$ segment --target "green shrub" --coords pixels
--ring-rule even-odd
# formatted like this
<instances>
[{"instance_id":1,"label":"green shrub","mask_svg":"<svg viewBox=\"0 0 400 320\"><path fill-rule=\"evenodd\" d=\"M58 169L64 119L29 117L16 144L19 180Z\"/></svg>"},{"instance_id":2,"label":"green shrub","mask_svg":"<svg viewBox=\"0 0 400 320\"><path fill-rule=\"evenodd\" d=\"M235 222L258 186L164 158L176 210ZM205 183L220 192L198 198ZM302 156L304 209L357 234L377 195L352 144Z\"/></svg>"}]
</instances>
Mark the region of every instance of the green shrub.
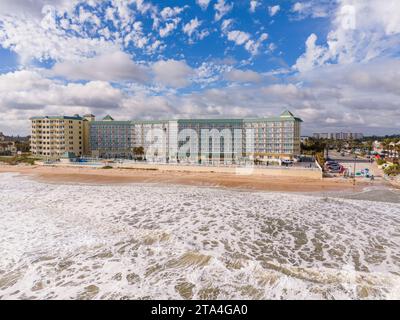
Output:
<instances>
[{"instance_id":1,"label":"green shrub","mask_svg":"<svg viewBox=\"0 0 400 320\"><path fill-rule=\"evenodd\" d=\"M382 164L386 163L386 161L382 159L377 159L376 161L378 165L384 165Z\"/></svg>"},{"instance_id":2,"label":"green shrub","mask_svg":"<svg viewBox=\"0 0 400 320\"><path fill-rule=\"evenodd\" d=\"M384 173L387 175L391 176L395 176L400 174L400 165L396 164L389 166L388 167L384 169Z\"/></svg>"},{"instance_id":3,"label":"green shrub","mask_svg":"<svg viewBox=\"0 0 400 320\"><path fill-rule=\"evenodd\" d=\"M0 157L0 162L6 163L10 165L17 165L23 163L31 165L34 165L35 161L40 159L30 157L26 155L21 155L23 156L5 157Z\"/></svg>"},{"instance_id":4,"label":"green shrub","mask_svg":"<svg viewBox=\"0 0 400 320\"><path fill-rule=\"evenodd\" d=\"M102 169L113 169L113 167L108 165L104 166L103 165Z\"/></svg>"}]
</instances>

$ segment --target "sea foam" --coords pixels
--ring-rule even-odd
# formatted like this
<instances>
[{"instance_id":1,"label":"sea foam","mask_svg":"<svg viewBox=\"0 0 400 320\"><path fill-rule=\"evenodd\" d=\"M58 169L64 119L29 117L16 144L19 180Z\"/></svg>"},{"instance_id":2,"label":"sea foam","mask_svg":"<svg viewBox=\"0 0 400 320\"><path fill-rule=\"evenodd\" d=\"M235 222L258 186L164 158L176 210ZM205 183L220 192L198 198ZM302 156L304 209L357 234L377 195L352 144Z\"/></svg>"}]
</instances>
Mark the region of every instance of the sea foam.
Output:
<instances>
[{"instance_id":1,"label":"sea foam","mask_svg":"<svg viewBox=\"0 0 400 320\"><path fill-rule=\"evenodd\" d=\"M15 174L0 174L0 298L23 299L352 299L400 299L400 204L287 194L258 192L245 192L185 186L164 186L155 184L103 185L73 185L40 183Z\"/></svg>"}]
</instances>

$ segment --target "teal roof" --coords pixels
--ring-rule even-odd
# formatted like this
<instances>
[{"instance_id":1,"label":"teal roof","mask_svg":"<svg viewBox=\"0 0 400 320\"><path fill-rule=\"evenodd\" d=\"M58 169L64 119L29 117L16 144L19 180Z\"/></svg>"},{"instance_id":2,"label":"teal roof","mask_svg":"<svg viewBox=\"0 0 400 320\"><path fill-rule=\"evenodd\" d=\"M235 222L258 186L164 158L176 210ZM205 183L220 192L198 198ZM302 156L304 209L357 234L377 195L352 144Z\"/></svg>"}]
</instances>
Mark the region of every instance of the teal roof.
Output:
<instances>
[{"instance_id":1,"label":"teal roof","mask_svg":"<svg viewBox=\"0 0 400 320\"><path fill-rule=\"evenodd\" d=\"M280 116L281 117L294 117L294 116L289 110L285 110Z\"/></svg>"},{"instance_id":2,"label":"teal roof","mask_svg":"<svg viewBox=\"0 0 400 320\"><path fill-rule=\"evenodd\" d=\"M79 116L37 116L35 117L31 117L30 120L43 120L47 119L52 120L83 120L83 118Z\"/></svg>"},{"instance_id":3,"label":"teal roof","mask_svg":"<svg viewBox=\"0 0 400 320\"><path fill-rule=\"evenodd\" d=\"M299 118L295 117L289 110L285 110L279 117L248 118L239 119L237 118L226 119L228 118L191 119L151 120L136 120L120 121L116 121L109 115L105 116L101 121L93 121L89 124L94 125L118 125L141 124L158 124L165 123L169 121L176 121L182 124L192 124L196 123L203 124L207 123L226 124L232 123L232 124L256 122L264 122L287 121L297 121L304 122ZM54 119L58 119L83 120L83 118L79 116L44 116L42 117L34 117L30 118L31 120Z\"/></svg>"},{"instance_id":4,"label":"teal roof","mask_svg":"<svg viewBox=\"0 0 400 320\"><path fill-rule=\"evenodd\" d=\"M177 120L179 124L180 123L184 123L182 124L189 123L200 123L204 124L211 123L224 124L235 123L235 124L244 122L243 121L243 119L221 119L216 118L212 119L181 119Z\"/></svg>"}]
</instances>

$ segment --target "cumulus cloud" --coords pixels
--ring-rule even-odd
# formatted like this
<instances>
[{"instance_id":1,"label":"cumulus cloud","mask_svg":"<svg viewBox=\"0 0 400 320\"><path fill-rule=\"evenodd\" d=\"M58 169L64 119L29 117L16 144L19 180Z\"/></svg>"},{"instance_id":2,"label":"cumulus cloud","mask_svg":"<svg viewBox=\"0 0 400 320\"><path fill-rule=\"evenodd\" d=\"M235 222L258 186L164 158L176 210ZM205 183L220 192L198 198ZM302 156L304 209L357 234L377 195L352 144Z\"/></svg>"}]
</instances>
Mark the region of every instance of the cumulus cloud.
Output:
<instances>
[{"instance_id":1,"label":"cumulus cloud","mask_svg":"<svg viewBox=\"0 0 400 320\"><path fill-rule=\"evenodd\" d=\"M261 81L262 79L261 75L258 73L250 70L246 70L244 71L236 69L233 69L225 73L224 78L229 81L235 82L252 83L257 83Z\"/></svg>"},{"instance_id":2,"label":"cumulus cloud","mask_svg":"<svg viewBox=\"0 0 400 320\"><path fill-rule=\"evenodd\" d=\"M245 45L245 49L250 52L253 56L258 54L259 53L259 49L263 42L267 40L269 36L267 33L262 33L259 38L258 40L248 40Z\"/></svg>"},{"instance_id":3,"label":"cumulus cloud","mask_svg":"<svg viewBox=\"0 0 400 320\"><path fill-rule=\"evenodd\" d=\"M218 0L218 1L214 6L215 12L216 10L215 16L215 20L218 21L232 10L233 6L233 3L225 3L225 0Z\"/></svg>"},{"instance_id":4,"label":"cumulus cloud","mask_svg":"<svg viewBox=\"0 0 400 320\"><path fill-rule=\"evenodd\" d=\"M303 19L311 17L312 18L323 18L328 17L337 5L336 1L326 0L305 0L307 1L295 2L293 5L291 11L296 14L298 19Z\"/></svg>"},{"instance_id":5,"label":"cumulus cloud","mask_svg":"<svg viewBox=\"0 0 400 320\"><path fill-rule=\"evenodd\" d=\"M53 81L45 78L35 71L15 71L17 72L5 74L0 76L0 108L4 113L9 108L28 110L35 110L40 109L41 114L47 106L59 106L60 108L85 106L93 108L113 108L118 107L116 103L121 97L121 92L117 89L113 88L108 82L100 81L92 81L85 84L69 83L66 84L62 82ZM10 79L14 80L10 86Z\"/></svg>"},{"instance_id":6,"label":"cumulus cloud","mask_svg":"<svg viewBox=\"0 0 400 320\"><path fill-rule=\"evenodd\" d=\"M330 59L330 55L328 50L324 47L316 44L318 38L313 32L308 38L306 42L306 52L302 56L298 58L296 62L295 67L298 71L303 72L313 69L315 67L322 65Z\"/></svg>"},{"instance_id":7,"label":"cumulus cloud","mask_svg":"<svg viewBox=\"0 0 400 320\"><path fill-rule=\"evenodd\" d=\"M193 19L192 19L186 24L185 24L183 28L183 32L189 36L190 38L192 35L201 24L201 21L198 20L197 17Z\"/></svg>"},{"instance_id":8,"label":"cumulus cloud","mask_svg":"<svg viewBox=\"0 0 400 320\"><path fill-rule=\"evenodd\" d=\"M144 66L136 64L132 61L129 55L120 51L115 51L117 52L108 53L81 61L79 63L72 61L59 62L53 66L49 73L55 76L61 76L70 80L87 80L118 81L133 81L143 83L148 82L150 77L148 68Z\"/></svg>"},{"instance_id":9,"label":"cumulus cloud","mask_svg":"<svg viewBox=\"0 0 400 320\"><path fill-rule=\"evenodd\" d=\"M16 19L10 16L4 16L2 19L2 28L0 28L0 42L4 48L8 48L14 51L20 55L23 61L28 61L34 58L40 60L49 59L62 60L66 59L71 60L78 59L92 55L94 53L100 53L110 51L114 51L116 48L114 44L106 42L102 39L91 39L67 35L64 31L45 28L50 24L42 25L38 21L29 19L25 20Z\"/></svg>"},{"instance_id":10,"label":"cumulus cloud","mask_svg":"<svg viewBox=\"0 0 400 320\"><path fill-rule=\"evenodd\" d=\"M180 14L186 8L182 7L172 7L174 8L169 7L165 7L160 13L161 17L165 20L170 19Z\"/></svg>"},{"instance_id":11,"label":"cumulus cloud","mask_svg":"<svg viewBox=\"0 0 400 320\"><path fill-rule=\"evenodd\" d=\"M180 18L176 18L172 20L170 21L172 22L167 22L164 27L159 30L159 33L162 38L165 37L169 36L177 27L180 21Z\"/></svg>"},{"instance_id":12,"label":"cumulus cloud","mask_svg":"<svg viewBox=\"0 0 400 320\"><path fill-rule=\"evenodd\" d=\"M386 0L384 5L379 0L310 0L293 2L289 19L326 18L320 22L329 23L330 31L325 37L312 32L305 39L305 51L298 58L292 69L288 69L282 79L282 69L260 74L251 59L239 61L225 55L223 59L206 58L190 67L182 55L162 51L170 44L166 36L174 35L174 41L200 39L215 30L215 26L202 30L207 22L181 14L184 7L170 7L161 10L148 1L138 0L123 1L111 0L102 11L98 8L105 3L99 0L84 1L88 6L77 6L82 0L64 1L36 0L17 0L13 1L0 1L0 44L17 53L23 60L25 65L19 65L17 71L0 74L0 130L16 134L29 133L29 116L45 114L69 114L90 112L100 116L110 112L117 119L183 117L236 117L277 115L286 107L305 120L303 134L311 133L315 130L355 130L367 133L386 133L397 132L400 124L400 67L398 57L400 53L400 13L397 0ZM266 43L268 36L263 27L251 34L238 20L227 19L234 2L226 0L213 1L197 0L197 4L212 15L211 19L219 21L222 36L245 49L252 55L274 49L275 45ZM46 60L47 69L34 67L28 63L32 59ZM280 12L271 2L268 12L273 16ZM145 14L149 21L141 20ZM46 6L50 1L53 7Z\"/></svg>"},{"instance_id":13,"label":"cumulus cloud","mask_svg":"<svg viewBox=\"0 0 400 320\"><path fill-rule=\"evenodd\" d=\"M71 8L77 1L73 0L72 1L66 0L51 0L53 1L45 0L34 0L36 1L28 0L15 0L11 1L0 1L0 14L5 14L9 15L22 14L38 17L42 15L42 10L46 5L50 5L54 7L60 8L64 8L64 10Z\"/></svg>"},{"instance_id":14,"label":"cumulus cloud","mask_svg":"<svg viewBox=\"0 0 400 320\"><path fill-rule=\"evenodd\" d=\"M244 48L254 56L254 55L258 54L260 46L266 41L269 37L267 33L262 33L257 40L251 39L251 35L249 33L238 30L230 30L229 32L232 20L224 20L221 27L223 32L227 36L228 40L235 42L236 45L244 45Z\"/></svg>"},{"instance_id":15,"label":"cumulus cloud","mask_svg":"<svg viewBox=\"0 0 400 320\"><path fill-rule=\"evenodd\" d=\"M303 134L309 134L322 128L329 130L359 130L366 133L389 133L398 130L400 115L400 106L398 102L400 97L400 64L394 59L386 59L368 65L361 63L353 66L349 69L342 65L332 65L298 74L292 83L263 83L263 77L254 73L250 70L222 69L217 65L204 64L197 70L193 70L182 61L162 61L155 64L153 68L158 77L157 83L167 86L176 87L190 84L190 78L197 76L201 79L211 79L222 72L225 78L232 83L225 87L195 90L183 95L173 91L162 95L154 95L151 88L135 84L124 88L114 87L106 81L91 81L87 83L67 83L47 78L38 72L23 70L0 75L0 111L2 115L0 122L0 130L7 130L11 119L14 127L12 133L28 133L29 125L27 119L31 116L41 114L69 114L90 112L99 115L110 113L118 119L181 117L222 117L269 116L278 114L287 108L305 120ZM246 87L239 83L249 83Z\"/></svg>"},{"instance_id":16,"label":"cumulus cloud","mask_svg":"<svg viewBox=\"0 0 400 320\"><path fill-rule=\"evenodd\" d=\"M233 19L226 19L222 21L221 25L221 29L223 33L227 33L227 32L230 28L233 23Z\"/></svg>"},{"instance_id":17,"label":"cumulus cloud","mask_svg":"<svg viewBox=\"0 0 400 320\"><path fill-rule=\"evenodd\" d=\"M247 42L250 38L250 34L242 31L236 30L232 30L234 31L229 31L227 34L228 40L232 41L236 43L236 45L241 45Z\"/></svg>"},{"instance_id":18,"label":"cumulus cloud","mask_svg":"<svg viewBox=\"0 0 400 320\"><path fill-rule=\"evenodd\" d=\"M204 10L206 10L207 9L209 4L211 0L196 0L196 3Z\"/></svg>"},{"instance_id":19,"label":"cumulus cloud","mask_svg":"<svg viewBox=\"0 0 400 320\"><path fill-rule=\"evenodd\" d=\"M260 5L258 1L254 0L250 1L250 7L249 11L252 13L254 13L259 5Z\"/></svg>"},{"instance_id":20,"label":"cumulus cloud","mask_svg":"<svg viewBox=\"0 0 400 320\"><path fill-rule=\"evenodd\" d=\"M33 60L54 60L58 61L69 60L78 60L132 46L143 50L143 53L153 53L155 47L162 50L163 46L157 45L157 38L144 32L142 22L136 19L139 13L148 15L148 19L153 19L153 27L157 24L157 31L162 16L167 18L179 13L181 9L176 7L159 13L156 7L142 0L123 1L111 0L103 10L99 8L104 2L96 0L89 1L77 0L68 1L64 0L51 1L47 0L32 1L30 0L0 1L0 42L2 46L15 52L20 56L24 64L28 64ZM165 25L161 32L165 37L176 27L177 21L173 19L172 24ZM80 6L84 1L88 6Z\"/></svg>"},{"instance_id":21,"label":"cumulus cloud","mask_svg":"<svg viewBox=\"0 0 400 320\"><path fill-rule=\"evenodd\" d=\"M276 15L280 10L280 5L276 5L272 6L269 6L268 9L269 15L272 17Z\"/></svg>"},{"instance_id":22,"label":"cumulus cloud","mask_svg":"<svg viewBox=\"0 0 400 320\"><path fill-rule=\"evenodd\" d=\"M153 64L152 68L155 75L155 81L163 85L171 87L178 88L184 87L190 84L190 77L193 73L193 70L187 65L185 61L179 61L171 59L169 60L162 60L157 62Z\"/></svg>"},{"instance_id":23,"label":"cumulus cloud","mask_svg":"<svg viewBox=\"0 0 400 320\"><path fill-rule=\"evenodd\" d=\"M376 0L340 0L340 4L337 8L332 23L333 28L328 34L326 41L327 45L317 45L317 35L311 34L306 42L306 51L297 61L294 67L300 71L306 71L319 66L329 63L349 64L362 61L366 62L382 56L393 56L400 53L400 13L397 0L388 0L383 7L380 1Z\"/></svg>"}]
</instances>

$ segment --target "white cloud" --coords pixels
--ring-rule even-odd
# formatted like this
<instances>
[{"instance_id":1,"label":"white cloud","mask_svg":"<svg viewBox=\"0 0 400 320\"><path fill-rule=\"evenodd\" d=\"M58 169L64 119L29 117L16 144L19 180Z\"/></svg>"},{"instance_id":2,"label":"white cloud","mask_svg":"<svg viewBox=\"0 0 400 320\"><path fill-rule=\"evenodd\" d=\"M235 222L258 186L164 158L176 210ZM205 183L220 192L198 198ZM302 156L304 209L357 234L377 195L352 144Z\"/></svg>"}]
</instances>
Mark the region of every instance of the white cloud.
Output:
<instances>
[{"instance_id":1,"label":"white cloud","mask_svg":"<svg viewBox=\"0 0 400 320\"><path fill-rule=\"evenodd\" d=\"M215 16L215 20L218 21L232 10L233 6L233 3L227 4L229 3L225 3L225 0L218 0L218 2L214 5L214 9L216 10Z\"/></svg>"},{"instance_id":2,"label":"white cloud","mask_svg":"<svg viewBox=\"0 0 400 320\"><path fill-rule=\"evenodd\" d=\"M0 42L4 48L10 49L19 55L23 64L29 64L33 59L42 60L79 60L128 47L132 45L146 53L152 53L157 45L160 51L163 47L158 45L158 40L152 33L145 33L142 22L136 18L138 14L147 15L149 19L153 19L154 24L159 23L161 16L156 7L142 0L112 0L104 11L98 7L104 2L97 0L86 1L80 0L57 0L53 1L45 0L34 1L30 0L16 0L3 3L7 1L0 1ZM161 34L166 37L178 22L174 20L162 29ZM162 13L166 17L176 14L182 10L176 7ZM80 6L84 2L89 6Z\"/></svg>"},{"instance_id":3,"label":"white cloud","mask_svg":"<svg viewBox=\"0 0 400 320\"><path fill-rule=\"evenodd\" d=\"M329 52L325 47L315 44L318 38L313 32L308 38L306 42L306 52L302 56L298 58L295 65L295 69L299 70L300 72L304 72L312 69L315 67L323 65L324 63L328 61L330 57Z\"/></svg>"},{"instance_id":4,"label":"white cloud","mask_svg":"<svg viewBox=\"0 0 400 320\"><path fill-rule=\"evenodd\" d=\"M268 39L268 33L262 33L257 41L252 39L249 33L238 30L232 30L230 31L233 20L231 19L227 19L222 22L221 29L222 33L226 35L229 40L235 42L236 45L244 45L244 48L253 56L259 53L259 49L263 42Z\"/></svg>"},{"instance_id":5,"label":"white cloud","mask_svg":"<svg viewBox=\"0 0 400 320\"><path fill-rule=\"evenodd\" d=\"M227 34L228 40L232 41L236 43L236 45L241 45L247 42L250 38L250 34L242 31L236 30L232 30L234 31L229 31Z\"/></svg>"},{"instance_id":6,"label":"white cloud","mask_svg":"<svg viewBox=\"0 0 400 320\"><path fill-rule=\"evenodd\" d=\"M377 58L396 55L400 53L400 15L399 4L397 0L386 0L384 7L379 0L340 0L339 5L332 20L332 31L329 32L326 41L326 45L316 45L317 35L311 34L306 42L306 51L297 61L294 67L300 71L306 71L319 66L329 63L349 64L357 62L367 62Z\"/></svg>"},{"instance_id":7,"label":"white cloud","mask_svg":"<svg viewBox=\"0 0 400 320\"><path fill-rule=\"evenodd\" d=\"M160 13L161 17L165 20L173 18L181 13L186 8L182 7L175 7L173 8L169 7L165 7Z\"/></svg>"},{"instance_id":8,"label":"white cloud","mask_svg":"<svg viewBox=\"0 0 400 320\"><path fill-rule=\"evenodd\" d=\"M25 63L34 58L56 60L53 68L49 70L20 66L21 70L0 75L0 130L11 129L10 133L27 133L29 129L28 117L40 114L69 114L91 112L100 115L111 112L116 119L223 116L261 116L278 114L286 107L305 120L303 128L307 131L334 128L349 128L370 133L387 133L391 130L398 132L400 117L399 91L400 13L398 1L360 0L305 0L293 5L290 19L329 17L331 30L325 38L311 33L306 42L304 54L299 57L294 67L298 72L288 69L292 76L285 75L285 85L281 81L282 69L263 74L257 73L250 62L244 70L244 61L238 62L228 56L224 59L200 60L197 69L192 69L185 61L167 60L169 52L158 56L166 47L159 37L160 25L164 38L179 28L192 39L199 39L214 31L217 25L204 28L207 24L191 16L181 27L179 19L182 11L173 7L161 12L147 0L112 0L106 11L76 6L80 1L16 0L12 1L0 1L0 44L21 56ZM262 28L254 34L234 26L232 19L225 19L233 6L233 1L214 1L211 10L210 1L198 0L198 4L221 23L222 36L241 46L253 55L277 47L267 43L268 35ZM152 63L135 60L123 51L136 47L137 57L151 53L151 61L163 60ZM104 2L98 0L84 1L89 6L98 6ZM141 21L144 15L150 19L150 24ZM250 0L242 7L247 11ZM49 1L55 7L44 7ZM354 21L349 18L354 11ZM187 39L181 36L176 39Z\"/></svg>"},{"instance_id":9,"label":"white cloud","mask_svg":"<svg viewBox=\"0 0 400 320\"><path fill-rule=\"evenodd\" d=\"M137 21L131 25L132 31L133 32L128 33L124 38L124 46L126 47L131 43L136 47L142 49L146 47L146 46L150 41L150 40L145 34L144 36L143 28L143 24L141 21Z\"/></svg>"},{"instance_id":10,"label":"white cloud","mask_svg":"<svg viewBox=\"0 0 400 320\"><path fill-rule=\"evenodd\" d=\"M66 61L55 64L50 71L51 75L64 77L70 80L86 80L119 81L149 82L149 72L147 68L143 66L135 64L131 59L129 55L120 51L115 52L109 53L91 58L86 59L80 62Z\"/></svg>"},{"instance_id":11,"label":"white cloud","mask_svg":"<svg viewBox=\"0 0 400 320\"><path fill-rule=\"evenodd\" d=\"M267 40L269 36L267 33L262 33L257 41L252 40L248 40L245 45L245 49L250 52L253 56L258 54L259 53L259 49L263 42Z\"/></svg>"},{"instance_id":12,"label":"white cloud","mask_svg":"<svg viewBox=\"0 0 400 320\"><path fill-rule=\"evenodd\" d=\"M211 0L196 0L196 3L204 10L206 10L207 9L209 4Z\"/></svg>"},{"instance_id":13,"label":"white cloud","mask_svg":"<svg viewBox=\"0 0 400 320\"><path fill-rule=\"evenodd\" d=\"M172 22L167 22L164 27L159 30L160 37L166 37L170 35L177 27L180 21L180 18L176 18L171 21Z\"/></svg>"},{"instance_id":14,"label":"white cloud","mask_svg":"<svg viewBox=\"0 0 400 320\"><path fill-rule=\"evenodd\" d=\"M77 1L75 0L51 0L50 4L48 0L14 0L10 1L4 0L0 2L0 14L13 15L20 15L20 14L29 16L40 17L42 14L42 10L44 6L49 5L60 9L67 10L73 7Z\"/></svg>"},{"instance_id":15,"label":"white cloud","mask_svg":"<svg viewBox=\"0 0 400 320\"><path fill-rule=\"evenodd\" d=\"M0 93L6 93L16 91L25 91L29 90L33 88L40 89L47 89L51 81L44 78L38 73L33 71L25 70L21 70L0 75Z\"/></svg>"},{"instance_id":16,"label":"white cloud","mask_svg":"<svg viewBox=\"0 0 400 320\"><path fill-rule=\"evenodd\" d=\"M273 6L269 6L268 9L269 15L272 17L276 15L280 10L280 5L277 5Z\"/></svg>"},{"instance_id":17,"label":"white cloud","mask_svg":"<svg viewBox=\"0 0 400 320\"><path fill-rule=\"evenodd\" d=\"M6 74L0 76L0 110L7 112L8 109L25 110L32 110L37 113L38 112L43 113L47 107L56 106L60 108L59 112L67 106L72 107L81 106L85 106L93 108L115 108L122 96L120 90L113 88L108 82L100 81L92 81L85 84L80 84L72 83L66 84L59 82L49 80L43 77L37 72L24 70ZM10 85L10 80L13 80L14 84Z\"/></svg>"},{"instance_id":18,"label":"white cloud","mask_svg":"<svg viewBox=\"0 0 400 320\"><path fill-rule=\"evenodd\" d=\"M221 24L221 29L223 33L226 33L230 28L233 22L233 19L225 19Z\"/></svg>"},{"instance_id":19,"label":"white cloud","mask_svg":"<svg viewBox=\"0 0 400 320\"><path fill-rule=\"evenodd\" d=\"M246 70L244 71L236 69L233 69L225 73L224 78L229 81L236 82L240 82L249 83L253 82L254 83L260 82L262 79L261 75L258 73L250 70Z\"/></svg>"},{"instance_id":20,"label":"white cloud","mask_svg":"<svg viewBox=\"0 0 400 320\"><path fill-rule=\"evenodd\" d=\"M19 54L23 62L27 62L33 58L41 60L51 58L59 61L64 59L75 60L95 54L111 51L115 51L116 46L101 39L95 39L72 36L61 30L48 29L49 24L42 26L39 22L32 19L28 19L24 20L9 16L2 16L2 28L0 28L0 42L4 48L8 48Z\"/></svg>"},{"instance_id":21,"label":"white cloud","mask_svg":"<svg viewBox=\"0 0 400 320\"><path fill-rule=\"evenodd\" d=\"M193 91L182 95L172 91L154 96L152 87L137 85L116 88L105 81L92 81L85 84L73 83L67 84L63 82L46 78L38 72L25 70L0 75L0 131L7 131L11 134L25 134L29 132L29 117L34 115L55 114L93 113L99 116L110 113L117 119L136 119L140 118L157 119L168 117L221 117L269 116L279 114L283 108L288 108L305 121L302 134L307 134L322 128L330 131L352 129L367 133L384 133L397 132L400 119L400 106L398 102L400 95L400 63L395 58L367 64L361 63L352 66L332 65L299 74L292 80L299 85L278 83L260 86L257 75L250 70L230 69L231 73L223 66L210 63L204 64L197 70L193 70L182 61L161 61L154 66L160 84L174 87L188 85L193 71L199 83L204 79L204 83L218 81L218 73L234 81L226 87ZM249 83L245 86L234 82Z\"/></svg>"},{"instance_id":22,"label":"white cloud","mask_svg":"<svg viewBox=\"0 0 400 320\"><path fill-rule=\"evenodd\" d=\"M193 73L193 70L187 65L185 61L179 61L170 59L172 60L160 61L154 63L152 67L155 77L155 81L163 85L171 87L178 88L184 87L190 84L190 77Z\"/></svg>"},{"instance_id":23,"label":"white cloud","mask_svg":"<svg viewBox=\"0 0 400 320\"><path fill-rule=\"evenodd\" d=\"M165 47L165 45L159 40L155 40L157 41L154 41L152 45L147 48L149 52L149 53L153 53L157 51L158 50L162 51Z\"/></svg>"},{"instance_id":24,"label":"white cloud","mask_svg":"<svg viewBox=\"0 0 400 320\"><path fill-rule=\"evenodd\" d=\"M330 0L306 0L294 3L292 7L291 11L297 15L297 19L314 18L322 18L329 17L335 9L337 5L339 0L332 1Z\"/></svg>"},{"instance_id":25,"label":"white cloud","mask_svg":"<svg viewBox=\"0 0 400 320\"><path fill-rule=\"evenodd\" d=\"M260 5L258 1L254 0L253 0L251 1L250 2L250 7L249 11L252 13L254 13L255 12L257 7Z\"/></svg>"},{"instance_id":26,"label":"white cloud","mask_svg":"<svg viewBox=\"0 0 400 320\"><path fill-rule=\"evenodd\" d=\"M204 39L205 38L209 35L210 35L210 32L206 29L205 29L198 33L198 34L197 38L200 40Z\"/></svg>"},{"instance_id":27,"label":"white cloud","mask_svg":"<svg viewBox=\"0 0 400 320\"><path fill-rule=\"evenodd\" d=\"M201 21L198 20L197 17L196 17L186 24L184 26L182 30L186 34L190 37L192 36L192 35L201 24Z\"/></svg>"}]
</instances>

